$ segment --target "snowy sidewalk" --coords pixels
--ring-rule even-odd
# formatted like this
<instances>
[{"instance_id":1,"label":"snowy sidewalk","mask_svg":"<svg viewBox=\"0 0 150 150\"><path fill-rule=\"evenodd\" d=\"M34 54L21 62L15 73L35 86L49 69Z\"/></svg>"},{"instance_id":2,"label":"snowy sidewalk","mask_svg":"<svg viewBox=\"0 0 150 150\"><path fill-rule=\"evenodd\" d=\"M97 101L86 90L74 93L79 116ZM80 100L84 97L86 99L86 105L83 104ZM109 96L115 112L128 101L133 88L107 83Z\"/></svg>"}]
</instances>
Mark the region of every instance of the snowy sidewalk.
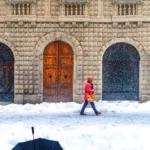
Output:
<instances>
[{"instance_id":1,"label":"snowy sidewalk","mask_svg":"<svg viewBox=\"0 0 150 150\"><path fill-rule=\"evenodd\" d=\"M82 106L81 104L73 103L45 103L33 105L30 104L22 105L11 104L6 106L0 106L0 131L1 143L3 143L0 149L3 150L10 150L19 142L27 141L28 140L32 140L31 126L35 126L35 138L40 138L38 137L59 141L62 146L65 150L149 150L150 144L149 145L150 133L150 102L143 103L139 103L134 101L113 102L99 101L96 105L97 108L103 112L100 116L96 116L90 107L86 109L85 114L86 112L87 116L80 116L79 113Z\"/></svg>"}]
</instances>

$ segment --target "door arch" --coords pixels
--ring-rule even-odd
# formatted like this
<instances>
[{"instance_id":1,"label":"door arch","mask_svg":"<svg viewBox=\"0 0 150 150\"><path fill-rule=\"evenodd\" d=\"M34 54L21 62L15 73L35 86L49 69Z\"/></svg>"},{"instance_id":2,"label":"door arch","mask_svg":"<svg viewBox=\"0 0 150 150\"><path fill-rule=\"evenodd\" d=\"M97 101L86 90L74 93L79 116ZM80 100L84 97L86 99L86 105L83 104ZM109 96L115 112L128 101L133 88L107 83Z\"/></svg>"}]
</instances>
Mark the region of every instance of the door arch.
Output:
<instances>
[{"instance_id":1,"label":"door arch","mask_svg":"<svg viewBox=\"0 0 150 150\"><path fill-rule=\"evenodd\" d=\"M138 52L135 47L129 44L122 42L111 45L104 53L102 64L103 62L102 69L102 99L105 100L139 100L139 71L140 57Z\"/></svg>"},{"instance_id":2,"label":"door arch","mask_svg":"<svg viewBox=\"0 0 150 150\"><path fill-rule=\"evenodd\" d=\"M14 56L10 48L4 44L2 43L0 43L0 101L8 102L12 102L14 99Z\"/></svg>"},{"instance_id":3,"label":"door arch","mask_svg":"<svg viewBox=\"0 0 150 150\"><path fill-rule=\"evenodd\" d=\"M44 57L43 62L43 100L49 102L68 102L73 101L73 62L73 51L70 45L65 42L61 41L55 41L51 43L45 48L43 56Z\"/></svg>"}]
</instances>

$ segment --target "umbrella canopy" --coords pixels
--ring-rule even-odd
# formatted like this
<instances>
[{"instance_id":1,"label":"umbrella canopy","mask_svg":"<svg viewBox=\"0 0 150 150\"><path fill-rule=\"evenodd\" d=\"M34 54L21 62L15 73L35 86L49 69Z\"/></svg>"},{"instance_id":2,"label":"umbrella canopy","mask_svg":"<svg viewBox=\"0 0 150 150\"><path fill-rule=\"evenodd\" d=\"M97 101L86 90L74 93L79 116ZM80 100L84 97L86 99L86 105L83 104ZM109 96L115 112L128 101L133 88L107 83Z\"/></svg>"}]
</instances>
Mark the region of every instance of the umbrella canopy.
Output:
<instances>
[{"instance_id":1,"label":"umbrella canopy","mask_svg":"<svg viewBox=\"0 0 150 150\"><path fill-rule=\"evenodd\" d=\"M33 140L20 143L19 143L11 150L63 150L61 146L58 141L54 141L40 138L36 139Z\"/></svg>"}]
</instances>

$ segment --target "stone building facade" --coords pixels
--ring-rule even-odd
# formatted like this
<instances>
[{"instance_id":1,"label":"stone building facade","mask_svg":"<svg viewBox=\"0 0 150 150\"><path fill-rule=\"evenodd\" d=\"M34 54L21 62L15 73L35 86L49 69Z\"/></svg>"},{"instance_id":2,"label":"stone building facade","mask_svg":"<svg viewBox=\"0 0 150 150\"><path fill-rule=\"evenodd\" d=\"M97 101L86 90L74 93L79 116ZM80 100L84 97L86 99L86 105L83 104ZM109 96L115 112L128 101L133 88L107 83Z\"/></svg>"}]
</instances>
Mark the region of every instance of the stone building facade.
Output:
<instances>
[{"instance_id":1,"label":"stone building facade","mask_svg":"<svg viewBox=\"0 0 150 150\"><path fill-rule=\"evenodd\" d=\"M11 83L13 84L12 91L13 96L9 99L6 92L7 99L1 100L1 102L28 103L36 103L44 101L44 75L47 75L44 72L44 52L48 46L52 48L51 44L55 45L55 41L59 43L63 42L71 47L72 51L72 62L71 87L71 94L72 98L68 101L82 102L83 98L83 86L86 80L87 76L93 76L94 82L95 93L98 100L109 99L108 93L113 92L108 87L113 85L110 80L115 81L115 76L113 73L118 69L113 66L121 64L119 63L111 64L115 58L118 59L124 55L128 58L132 55L135 59L137 66L131 66L123 71L127 72L125 78L119 77L117 78L127 81L130 75L137 78L129 86L129 90L125 91L123 90L120 92L128 92L136 86L135 90L132 94L136 91L136 100L145 101L149 100L150 92L150 16L150 0L0 0L0 44L12 52L13 71L12 76L5 75L4 71L0 70L3 75L9 81L11 77L14 79ZM121 53L116 49L114 56L112 54L114 49L122 46L127 47L128 51ZM53 72L47 76L52 79ZM5 83L1 84L1 89L4 89ZM67 74L63 73L64 79L68 77ZM128 95L126 98L122 98L117 95L119 99L128 99ZM129 70L136 70L135 74ZM48 102L53 102L53 100L49 98ZM127 59L126 63L131 61L131 59ZM105 69L105 63L109 70ZM116 83L120 85L120 81L116 81ZM53 90L59 90L56 86ZM51 79L50 79L46 81L51 83ZM108 71L113 67L113 71ZM0 66L6 66L5 63ZM113 86L118 89L117 85ZM54 93L55 97L58 95ZM105 97L102 96L106 93ZM0 50L0 56L2 51ZM122 48L119 49L121 52ZM114 79L109 79L111 77Z\"/></svg>"}]
</instances>

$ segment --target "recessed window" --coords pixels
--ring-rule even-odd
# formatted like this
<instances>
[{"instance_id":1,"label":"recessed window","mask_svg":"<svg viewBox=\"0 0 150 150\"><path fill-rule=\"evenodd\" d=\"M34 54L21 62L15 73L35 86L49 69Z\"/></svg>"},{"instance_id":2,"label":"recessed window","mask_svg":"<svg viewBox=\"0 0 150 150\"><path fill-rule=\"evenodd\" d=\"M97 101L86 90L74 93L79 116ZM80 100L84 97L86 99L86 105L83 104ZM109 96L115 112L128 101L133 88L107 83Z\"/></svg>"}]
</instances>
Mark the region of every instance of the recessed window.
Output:
<instances>
[{"instance_id":1,"label":"recessed window","mask_svg":"<svg viewBox=\"0 0 150 150\"><path fill-rule=\"evenodd\" d=\"M118 7L118 13L119 17L121 15L137 15L137 5L135 4L119 4Z\"/></svg>"},{"instance_id":2,"label":"recessed window","mask_svg":"<svg viewBox=\"0 0 150 150\"><path fill-rule=\"evenodd\" d=\"M142 1L140 0L112 0L114 5L118 6L117 7L114 7L118 9L116 10L118 15L120 16L129 15L138 15L139 13L140 10L141 12L141 7Z\"/></svg>"},{"instance_id":3,"label":"recessed window","mask_svg":"<svg viewBox=\"0 0 150 150\"><path fill-rule=\"evenodd\" d=\"M12 4L13 15L31 15L31 4Z\"/></svg>"},{"instance_id":4,"label":"recessed window","mask_svg":"<svg viewBox=\"0 0 150 150\"><path fill-rule=\"evenodd\" d=\"M76 3L78 4L73 4L69 3L67 4L66 2L65 7L65 14L66 16L71 15L84 15L85 8L85 4L81 3L81 4Z\"/></svg>"}]
</instances>

